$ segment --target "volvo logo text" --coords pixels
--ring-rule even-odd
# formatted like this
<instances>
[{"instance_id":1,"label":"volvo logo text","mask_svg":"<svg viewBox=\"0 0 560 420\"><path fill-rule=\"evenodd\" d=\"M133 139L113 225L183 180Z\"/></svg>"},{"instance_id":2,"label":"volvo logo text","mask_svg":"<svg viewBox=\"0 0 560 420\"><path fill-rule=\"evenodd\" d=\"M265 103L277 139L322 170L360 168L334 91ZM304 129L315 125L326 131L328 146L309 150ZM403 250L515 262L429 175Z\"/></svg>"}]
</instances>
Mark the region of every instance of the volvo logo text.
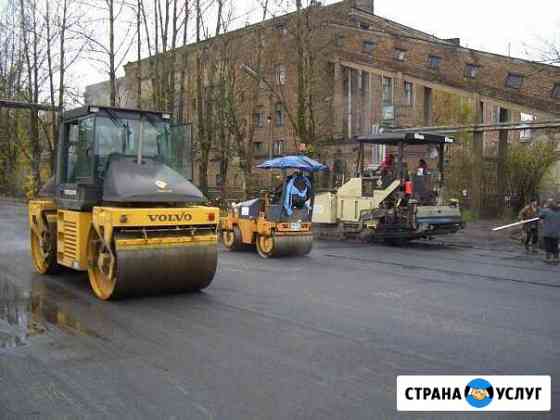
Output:
<instances>
[{"instance_id":1,"label":"volvo logo text","mask_svg":"<svg viewBox=\"0 0 560 420\"><path fill-rule=\"evenodd\" d=\"M166 214L152 215L148 215L149 218L151 222L187 222L192 220L192 215L188 213L184 213L180 214Z\"/></svg>"}]
</instances>

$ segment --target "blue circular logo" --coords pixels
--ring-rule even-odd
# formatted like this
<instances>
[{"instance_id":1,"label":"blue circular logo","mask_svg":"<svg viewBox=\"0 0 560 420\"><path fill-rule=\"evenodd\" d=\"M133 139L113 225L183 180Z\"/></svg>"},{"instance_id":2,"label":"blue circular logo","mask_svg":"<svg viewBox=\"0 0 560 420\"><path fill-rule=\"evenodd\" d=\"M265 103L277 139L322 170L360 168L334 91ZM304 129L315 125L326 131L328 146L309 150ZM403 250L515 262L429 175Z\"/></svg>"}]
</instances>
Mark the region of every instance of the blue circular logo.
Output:
<instances>
[{"instance_id":1,"label":"blue circular logo","mask_svg":"<svg viewBox=\"0 0 560 420\"><path fill-rule=\"evenodd\" d=\"M487 381L481 378L477 378L469 382L465 388L464 396L467 401L472 407L478 408L482 408L488 406L492 402L494 395L494 391L492 385Z\"/></svg>"}]
</instances>

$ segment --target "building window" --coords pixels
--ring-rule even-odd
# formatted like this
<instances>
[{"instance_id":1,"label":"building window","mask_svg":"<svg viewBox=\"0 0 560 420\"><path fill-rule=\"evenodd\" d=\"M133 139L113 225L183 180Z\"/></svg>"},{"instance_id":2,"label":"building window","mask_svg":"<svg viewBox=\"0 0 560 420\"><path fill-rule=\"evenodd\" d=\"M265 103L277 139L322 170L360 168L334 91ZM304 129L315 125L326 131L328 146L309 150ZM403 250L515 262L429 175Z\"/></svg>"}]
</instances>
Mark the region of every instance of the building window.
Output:
<instances>
[{"instance_id":1,"label":"building window","mask_svg":"<svg viewBox=\"0 0 560 420\"><path fill-rule=\"evenodd\" d=\"M284 65L277 65L275 68L275 80L277 85L285 85L285 84L287 80L287 75L286 66Z\"/></svg>"},{"instance_id":2,"label":"building window","mask_svg":"<svg viewBox=\"0 0 560 420\"><path fill-rule=\"evenodd\" d=\"M359 24L360 28L364 30L368 30L370 29L370 25L369 24L364 22L360 22Z\"/></svg>"},{"instance_id":3,"label":"building window","mask_svg":"<svg viewBox=\"0 0 560 420\"><path fill-rule=\"evenodd\" d=\"M406 50L400 49L395 49L395 54L394 56L395 60L402 62L404 62L406 58Z\"/></svg>"},{"instance_id":4,"label":"building window","mask_svg":"<svg viewBox=\"0 0 560 420\"><path fill-rule=\"evenodd\" d=\"M379 165L385 159L386 155L386 150L387 146L385 145L373 145L372 158L372 163L375 165Z\"/></svg>"},{"instance_id":5,"label":"building window","mask_svg":"<svg viewBox=\"0 0 560 420\"><path fill-rule=\"evenodd\" d=\"M285 120L283 107L281 103L277 103L275 107L275 121L276 127L284 127L285 123Z\"/></svg>"},{"instance_id":6,"label":"building window","mask_svg":"<svg viewBox=\"0 0 560 420\"><path fill-rule=\"evenodd\" d=\"M560 98L560 81L559 83L555 83L555 84L552 91L552 97L555 98Z\"/></svg>"},{"instance_id":7,"label":"building window","mask_svg":"<svg viewBox=\"0 0 560 420\"><path fill-rule=\"evenodd\" d=\"M344 45L344 35L338 33L336 34L335 35L335 46L338 48L342 48Z\"/></svg>"},{"instance_id":8,"label":"building window","mask_svg":"<svg viewBox=\"0 0 560 420\"><path fill-rule=\"evenodd\" d=\"M376 45L375 42L371 41L364 41L363 43L363 47L362 49L364 54L372 55L374 51Z\"/></svg>"},{"instance_id":9,"label":"building window","mask_svg":"<svg viewBox=\"0 0 560 420\"><path fill-rule=\"evenodd\" d=\"M275 26L276 31L280 32L284 36L288 34L288 28L286 23L282 22L278 23Z\"/></svg>"},{"instance_id":10,"label":"building window","mask_svg":"<svg viewBox=\"0 0 560 420\"><path fill-rule=\"evenodd\" d=\"M511 73L509 73L506 79L505 85L509 88L516 89L520 89L522 85L523 81L523 76L519 74Z\"/></svg>"},{"instance_id":11,"label":"building window","mask_svg":"<svg viewBox=\"0 0 560 420\"><path fill-rule=\"evenodd\" d=\"M465 71L465 77L471 79L476 79L478 75L479 67L478 65L472 64L466 64Z\"/></svg>"},{"instance_id":12,"label":"building window","mask_svg":"<svg viewBox=\"0 0 560 420\"><path fill-rule=\"evenodd\" d=\"M388 77L383 77L383 83L382 81L383 89L383 104L386 105L392 105L393 103L393 79Z\"/></svg>"},{"instance_id":13,"label":"building window","mask_svg":"<svg viewBox=\"0 0 560 420\"><path fill-rule=\"evenodd\" d=\"M255 113L255 127L258 128L263 128L265 124L265 113L261 111Z\"/></svg>"},{"instance_id":14,"label":"building window","mask_svg":"<svg viewBox=\"0 0 560 420\"><path fill-rule=\"evenodd\" d=\"M394 120L393 92L393 78L383 77L382 85L383 87L383 121L390 121Z\"/></svg>"},{"instance_id":15,"label":"building window","mask_svg":"<svg viewBox=\"0 0 560 420\"><path fill-rule=\"evenodd\" d=\"M404 81L404 104L407 106L412 106L414 103L413 87L413 83L412 82Z\"/></svg>"},{"instance_id":16,"label":"building window","mask_svg":"<svg viewBox=\"0 0 560 420\"><path fill-rule=\"evenodd\" d=\"M264 147L262 142L255 142L254 145L254 153L257 155L262 154L264 151Z\"/></svg>"},{"instance_id":17,"label":"building window","mask_svg":"<svg viewBox=\"0 0 560 420\"><path fill-rule=\"evenodd\" d=\"M529 141L532 137L532 130L529 128L525 129L520 131L520 141L525 142ZM528 122L532 122L536 120L536 118L534 115L530 114L521 113L520 118L521 123Z\"/></svg>"},{"instance_id":18,"label":"building window","mask_svg":"<svg viewBox=\"0 0 560 420\"><path fill-rule=\"evenodd\" d=\"M273 142L273 155L275 156L279 156L284 154L285 153L284 144L284 140L277 140Z\"/></svg>"},{"instance_id":19,"label":"building window","mask_svg":"<svg viewBox=\"0 0 560 420\"><path fill-rule=\"evenodd\" d=\"M438 56L432 55L430 55L428 59L428 64L431 69L435 70L439 70L442 60L442 58Z\"/></svg>"}]
</instances>

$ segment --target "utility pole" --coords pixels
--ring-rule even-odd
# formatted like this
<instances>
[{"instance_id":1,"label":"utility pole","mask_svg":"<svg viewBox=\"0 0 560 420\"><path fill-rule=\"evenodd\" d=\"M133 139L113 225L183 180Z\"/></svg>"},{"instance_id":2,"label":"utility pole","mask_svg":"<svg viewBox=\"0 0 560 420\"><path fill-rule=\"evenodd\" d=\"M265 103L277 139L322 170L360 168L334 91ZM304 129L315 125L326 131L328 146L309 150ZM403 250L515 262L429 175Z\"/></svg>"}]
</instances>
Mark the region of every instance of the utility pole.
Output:
<instances>
[{"instance_id":1,"label":"utility pole","mask_svg":"<svg viewBox=\"0 0 560 420\"><path fill-rule=\"evenodd\" d=\"M270 136L269 141L268 154L268 158L270 161L273 157L273 135L272 114L269 114L267 118L267 124L268 122ZM269 183L270 189L272 192L273 188L273 177L272 170L270 170L269 173Z\"/></svg>"},{"instance_id":2,"label":"utility pole","mask_svg":"<svg viewBox=\"0 0 560 420\"><path fill-rule=\"evenodd\" d=\"M476 218L479 218L482 205L482 180L484 161L483 153L484 137L484 133L481 131L477 131L473 133L472 153L473 159L471 180L472 180L470 195L470 205L471 209L475 214ZM484 123L484 103L480 100L480 96L477 94L473 97L475 105L476 113L475 117L477 123Z\"/></svg>"}]
</instances>

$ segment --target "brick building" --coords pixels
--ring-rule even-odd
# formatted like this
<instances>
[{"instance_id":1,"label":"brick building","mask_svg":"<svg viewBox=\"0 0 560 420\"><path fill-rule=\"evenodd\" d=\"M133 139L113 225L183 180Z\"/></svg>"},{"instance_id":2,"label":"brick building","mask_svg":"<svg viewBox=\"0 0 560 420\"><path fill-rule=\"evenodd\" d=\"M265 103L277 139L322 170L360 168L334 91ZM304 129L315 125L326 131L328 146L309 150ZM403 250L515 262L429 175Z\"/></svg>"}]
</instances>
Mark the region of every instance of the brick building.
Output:
<instances>
[{"instance_id":1,"label":"brick building","mask_svg":"<svg viewBox=\"0 0 560 420\"><path fill-rule=\"evenodd\" d=\"M104 81L87 86L84 93L84 99L85 103L90 104L104 105L107 106L110 104L110 81ZM129 79L124 77L116 79L116 100L119 106L132 108L136 106L136 97L134 97L134 102L132 102L132 98L130 98L130 93L132 90L129 86Z\"/></svg>"},{"instance_id":2,"label":"brick building","mask_svg":"<svg viewBox=\"0 0 560 420\"><path fill-rule=\"evenodd\" d=\"M205 88L211 85L207 68L195 66L195 57L202 57L202 62L224 60L224 56L216 58L222 46L227 45L227 55L237 83L237 112L248 129L253 164L268 157L299 151L302 142L308 143L297 126L299 67L298 48L304 44L306 63L312 62L306 74L307 101L307 116L313 115L314 154L338 172L348 176L354 171L356 156L352 136L369 134L378 126L401 128L462 123L485 123L530 120L546 120L560 117L560 68L462 47L459 39L441 39L374 14L374 0L344 0L324 7L318 1L305 10L305 29L314 32L302 38L296 13L271 19L179 50L189 70L186 80L183 118L196 126L198 101L195 94L196 68L203 68ZM225 179L231 192L241 188L239 172L239 157L232 151L227 175L220 174L220 155L213 146L208 172L210 189ZM499 160L508 144L515 141L528 141L538 133L524 132L488 133L484 135L483 154L490 159ZM250 88L251 79L242 68L254 68L258 65L263 77L254 96ZM150 60L142 60L142 78L143 92L150 96ZM126 65L127 86L135 86L138 74L136 62ZM368 151L368 163L374 164L383 158L384 151L378 148ZM485 193L490 194L499 188L499 180L493 180ZM127 95L129 104L137 102L133 91ZM424 156L428 151L416 150L417 156Z\"/></svg>"}]
</instances>

